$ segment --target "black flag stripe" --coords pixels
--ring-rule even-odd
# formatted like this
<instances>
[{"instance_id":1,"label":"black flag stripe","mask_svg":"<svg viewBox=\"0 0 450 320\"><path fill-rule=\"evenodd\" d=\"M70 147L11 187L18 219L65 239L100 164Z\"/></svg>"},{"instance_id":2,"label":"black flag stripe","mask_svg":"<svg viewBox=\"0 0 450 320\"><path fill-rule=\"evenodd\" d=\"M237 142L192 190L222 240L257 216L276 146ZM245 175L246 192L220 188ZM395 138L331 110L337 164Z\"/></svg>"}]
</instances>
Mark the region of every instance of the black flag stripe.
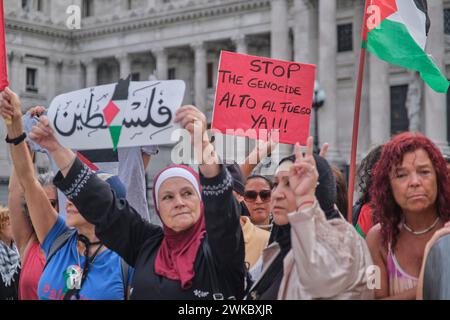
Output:
<instances>
[{"instance_id":1,"label":"black flag stripe","mask_svg":"<svg viewBox=\"0 0 450 320\"><path fill-rule=\"evenodd\" d=\"M429 17L428 12L427 0L414 0L416 7L426 15L426 35L428 36L429 31L431 26L431 22Z\"/></svg>"}]
</instances>

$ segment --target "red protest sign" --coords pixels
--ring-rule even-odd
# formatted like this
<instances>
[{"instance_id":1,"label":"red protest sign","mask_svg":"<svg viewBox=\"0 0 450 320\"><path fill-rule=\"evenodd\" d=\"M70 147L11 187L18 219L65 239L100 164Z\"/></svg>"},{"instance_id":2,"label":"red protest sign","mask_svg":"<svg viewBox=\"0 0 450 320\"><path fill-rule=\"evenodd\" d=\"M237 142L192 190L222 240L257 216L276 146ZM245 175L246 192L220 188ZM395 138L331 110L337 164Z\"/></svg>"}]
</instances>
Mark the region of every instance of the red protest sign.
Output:
<instances>
[{"instance_id":1,"label":"red protest sign","mask_svg":"<svg viewBox=\"0 0 450 320\"><path fill-rule=\"evenodd\" d=\"M303 64L222 51L220 61L212 127L225 134L230 134L238 136L245 136L255 139L263 137L263 132L279 131L279 143L294 144L298 142L304 145L309 135L311 110L313 95L316 65Z\"/></svg>"},{"instance_id":2,"label":"red protest sign","mask_svg":"<svg viewBox=\"0 0 450 320\"><path fill-rule=\"evenodd\" d=\"M0 91L3 91L9 84L7 78L7 64L6 43L5 36L4 17L3 4L3 0L0 0Z\"/></svg>"}]
</instances>

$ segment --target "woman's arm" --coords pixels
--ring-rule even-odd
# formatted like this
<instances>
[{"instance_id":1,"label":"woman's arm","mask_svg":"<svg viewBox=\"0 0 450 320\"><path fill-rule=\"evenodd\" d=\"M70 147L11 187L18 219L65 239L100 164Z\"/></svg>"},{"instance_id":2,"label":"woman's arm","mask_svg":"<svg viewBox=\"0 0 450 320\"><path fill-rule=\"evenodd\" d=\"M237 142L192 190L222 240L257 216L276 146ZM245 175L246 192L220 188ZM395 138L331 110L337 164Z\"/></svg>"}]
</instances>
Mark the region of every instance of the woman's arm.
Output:
<instances>
[{"instance_id":1,"label":"woman's arm","mask_svg":"<svg viewBox=\"0 0 450 320\"><path fill-rule=\"evenodd\" d=\"M38 239L41 244L55 223L57 218L57 213L51 205L42 187L36 179L33 165L30 153L24 141L18 144L10 144L11 155L16 173L20 183L24 190L25 197L32 222ZM22 121L21 104L17 95L7 88L2 93L2 98L0 104L1 113L3 117L9 116L12 120L11 124L7 125L7 134L10 139L16 138L22 135L24 131Z\"/></svg>"},{"instance_id":2,"label":"woman's arm","mask_svg":"<svg viewBox=\"0 0 450 320\"><path fill-rule=\"evenodd\" d=\"M35 241L36 237L30 219L25 214L22 202L24 195L14 169L13 168L10 178L8 190L9 191L8 198L8 206L10 210L10 218L14 240L19 251L21 262L24 262L26 251L31 241Z\"/></svg>"},{"instance_id":3,"label":"woman's arm","mask_svg":"<svg viewBox=\"0 0 450 320\"><path fill-rule=\"evenodd\" d=\"M61 146L57 140L46 116L41 116L39 124L30 131L30 138L50 152L60 170L54 179L55 184L77 208L82 216L90 223L94 224L97 237L109 248L123 257L130 266L134 266L139 252L144 242L151 241L158 246L162 236L162 231L160 227L148 223L131 207L125 199L118 199L108 184L99 178L68 149Z\"/></svg>"},{"instance_id":4,"label":"woman's arm","mask_svg":"<svg viewBox=\"0 0 450 320\"><path fill-rule=\"evenodd\" d=\"M265 157L271 156L272 152L278 144L271 140L267 141L257 140L254 148L247 158L245 159L244 163L240 165L241 170L244 178L244 181L250 176L252 172Z\"/></svg>"}]
</instances>

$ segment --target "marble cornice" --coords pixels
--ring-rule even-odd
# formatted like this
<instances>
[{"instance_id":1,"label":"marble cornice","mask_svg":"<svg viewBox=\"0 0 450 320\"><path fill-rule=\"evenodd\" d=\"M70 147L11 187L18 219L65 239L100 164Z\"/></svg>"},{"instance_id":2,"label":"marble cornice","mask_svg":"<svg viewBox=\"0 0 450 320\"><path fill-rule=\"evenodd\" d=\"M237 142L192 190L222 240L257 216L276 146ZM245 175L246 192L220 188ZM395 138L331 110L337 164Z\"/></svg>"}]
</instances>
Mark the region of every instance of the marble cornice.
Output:
<instances>
[{"instance_id":1,"label":"marble cornice","mask_svg":"<svg viewBox=\"0 0 450 320\"><path fill-rule=\"evenodd\" d=\"M128 32L134 30L142 29L195 20L205 18L232 14L260 9L270 8L270 0L249 0L245 1L237 0L236 1L228 2L207 7L203 6L194 6L187 8L172 9L171 11L158 12L151 10L143 15L136 14L130 18L124 18L112 17L114 20L97 23L91 26L85 26L80 30L74 31L74 38L76 40L116 33Z\"/></svg>"},{"instance_id":2,"label":"marble cornice","mask_svg":"<svg viewBox=\"0 0 450 320\"><path fill-rule=\"evenodd\" d=\"M270 0L238 0L234 1L229 1L208 6L203 5L172 9L167 11L156 11L151 9L141 14L132 11L125 16L119 17L115 15L107 17L92 17L84 25L82 21L82 26L81 30L68 30L63 23L55 24L50 21L46 21L32 17L24 17L12 15L11 17L6 17L5 22L6 29L37 34L48 37L65 39L70 40L79 40L112 34L167 25L176 23L192 21L199 19L233 14L250 11L266 9L270 9Z\"/></svg>"},{"instance_id":3,"label":"marble cornice","mask_svg":"<svg viewBox=\"0 0 450 320\"><path fill-rule=\"evenodd\" d=\"M53 25L47 24L40 24L33 22L26 21L17 19L11 19L5 18L5 26L6 30L22 31L21 32L37 34L53 38L60 38L69 40L73 38L72 32L66 28L62 26Z\"/></svg>"}]
</instances>

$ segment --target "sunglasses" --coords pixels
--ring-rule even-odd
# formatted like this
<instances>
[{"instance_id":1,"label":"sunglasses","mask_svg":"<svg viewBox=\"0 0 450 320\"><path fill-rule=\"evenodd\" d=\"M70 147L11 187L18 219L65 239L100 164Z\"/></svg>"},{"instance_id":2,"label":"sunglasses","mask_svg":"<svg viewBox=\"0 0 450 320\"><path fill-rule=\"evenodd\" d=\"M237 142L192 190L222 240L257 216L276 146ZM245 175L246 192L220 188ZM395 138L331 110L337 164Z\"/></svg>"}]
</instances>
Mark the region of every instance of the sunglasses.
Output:
<instances>
[{"instance_id":1,"label":"sunglasses","mask_svg":"<svg viewBox=\"0 0 450 320\"><path fill-rule=\"evenodd\" d=\"M264 202L270 201L271 195L271 191L269 190L262 190L264 191L260 191L259 193L255 191L246 191L244 194L244 199L249 202L255 202L259 194L260 199Z\"/></svg>"}]
</instances>

